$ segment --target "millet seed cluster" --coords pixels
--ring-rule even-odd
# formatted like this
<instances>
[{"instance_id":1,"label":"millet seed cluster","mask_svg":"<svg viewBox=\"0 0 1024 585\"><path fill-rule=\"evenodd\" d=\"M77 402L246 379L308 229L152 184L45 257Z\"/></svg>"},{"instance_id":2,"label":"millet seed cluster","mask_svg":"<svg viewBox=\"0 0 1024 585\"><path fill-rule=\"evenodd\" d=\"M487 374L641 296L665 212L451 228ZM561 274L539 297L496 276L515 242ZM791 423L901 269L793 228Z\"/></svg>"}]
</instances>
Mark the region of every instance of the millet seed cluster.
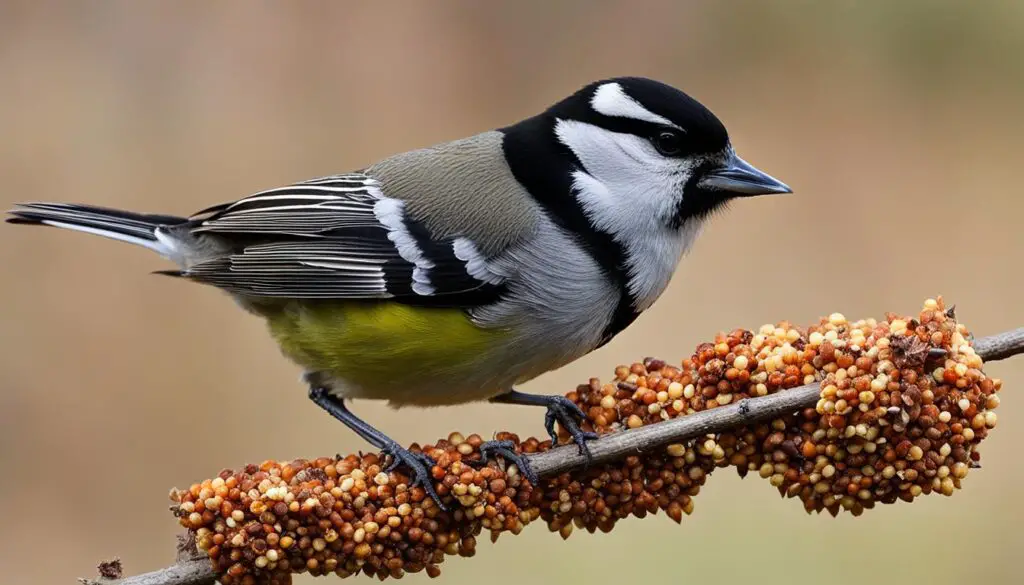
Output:
<instances>
[{"instance_id":1,"label":"millet seed cluster","mask_svg":"<svg viewBox=\"0 0 1024 585\"><path fill-rule=\"evenodd\" d=\"M878 503L891 503L934 492L951 495L978 461L977 445L995 425L1000 381L986 377L967 332L940 300L928 300L916 319L888 314L886 319L850 322L837 313L806 329L783 323L753 331L737 330L698 346L693 356L676 366L655 359L617 368L611 383L594 379L566 395L588 414L583 426L602 434L646 425L810 383L821 383L818 406L792 415L677 444L579 472L542 479L541 485L532 487L514 467L495 462L479 465L480 436L454 434L422 449L438 462L433 470L436 488L451 510L444 513L400 471L385 473L376 454L265 463L231 471L171 494L180 523L192 532L225 584L289 584L293 573L352 575L359 573L384 578L422 571L436 577L445 555L473 556L477 537L486 529L494 540L503 532L517 533L538 517L565 538L576 528L610 531L619 519L665 511L675 522L693 511L693 498L714 468L732 466L743 476L754 471L787 496L801 498L807 511L860 514ZM551 442L501 433L523 454L549 450Z\"/></svg>"}]
</instances>

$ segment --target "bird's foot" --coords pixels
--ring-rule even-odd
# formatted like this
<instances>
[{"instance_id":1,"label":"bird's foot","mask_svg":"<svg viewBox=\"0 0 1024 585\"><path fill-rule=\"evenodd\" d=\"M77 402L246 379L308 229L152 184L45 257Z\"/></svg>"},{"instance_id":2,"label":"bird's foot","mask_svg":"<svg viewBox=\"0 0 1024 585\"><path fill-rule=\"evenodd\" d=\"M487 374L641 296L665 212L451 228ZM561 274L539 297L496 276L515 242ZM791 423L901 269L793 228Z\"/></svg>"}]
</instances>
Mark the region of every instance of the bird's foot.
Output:
<instances>
[{"instance_id":1,"label":"bird's foot","mask_svg":"<svg viewBox=\"0 0 1024 585\"><path fill-rule=\"evenodd\" d=\"M403 465L410 473L410 487L420 486L437 505L443 511L449 511L434 488L432 470L436 463L431 457L421 452L414 452L400 446L397 442L391 441L380 450L382 454L389 457L390 461L384 468L384 472L390 472Z\"/></svg>"},{"instance_id":2,"label":"bird's foot","mask_svg":"<svg viewBox=\"0 0 1024 585\"><path fill-rule=\"evenodd\" d=\"M503 458L507 464L515 464L520 472L533 487L539 485L539 479L530 465L526 456L516 452L514 442L510 440L493 440L482 443L479 449L481 460L470 462L473 467L481 467L486 465L490 458L497 456Z\"/></svg>"},{"instance_id":3,"label":"bird's foot","mask_svg":"<svg viewBox=\"0 0 1024 585\"><path fill-rule=\"evenodd\" d=\"M554 445L558 445L558 437L555 427L556 422L566 430L577 445L580 454L584 456L589 466L592 457L586 441L599 438L596 433L583 431L579 425L587 418L582 409L564 396L556 395L546 397L547 409L545 416L545 427Z\"/></svg>"}]
</instances>

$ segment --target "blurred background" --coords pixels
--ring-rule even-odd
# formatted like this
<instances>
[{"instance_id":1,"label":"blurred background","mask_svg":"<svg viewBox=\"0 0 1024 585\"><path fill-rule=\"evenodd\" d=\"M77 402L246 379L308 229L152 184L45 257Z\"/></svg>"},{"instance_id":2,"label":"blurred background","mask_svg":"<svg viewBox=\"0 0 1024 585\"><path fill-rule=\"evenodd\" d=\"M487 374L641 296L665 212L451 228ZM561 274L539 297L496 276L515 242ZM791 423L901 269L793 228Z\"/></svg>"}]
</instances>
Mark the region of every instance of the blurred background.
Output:
<instances>
[{"instance_id":1,"label":"blurred background","mask_svg":"<svg viewBox=\"0 0 1024 585\"><path fill-rule=\"evenodd\" d=\"M723 118L742 157L793 186L795 195L744 201L714 220L661 301L608 347L522 388L534 392L564 392L593 376L609 378L615 365L654 355L676 362L718 331L787 319L806 325L835 310L854 318L916 312L924 299L941 293L977 335L1024 325L1021 167L1024 148L1024 2L601 1L265 2L45 2L6 0L0 4L0 207L31 199L74 201L179 215L287 182L358 168L385 155L467 135L530 116L591 80L616 75L647 75L682 87ZM78 234L1 225L0 230L0 562L4 584L72 584L103 559L120 555L129 574L155 569L171 562L177 524L167 511L166 492L247 462L357 451L367 446L308 402L296 367L281 358L260 323L213 289L149 275L168 266L144 250ZM860 518L808 517L797 500L782 500L767 483L723 470L713 476L680 527L664 516L622 521L612 534L574 534L566 543L539 523L495 546L482 543L474 559L451 558L442 566L444 583L578 582L719 583L1019 583L1024 517L1019 451L1024 443L1024 356L986 368L1006 381L999 428L982 446L984 468L972 473L958 494L872 510ZM543 434L540 410L487 404L422 412L359 401L357 411L404 443L462 432Z\"/></svg>"}]
</instances>

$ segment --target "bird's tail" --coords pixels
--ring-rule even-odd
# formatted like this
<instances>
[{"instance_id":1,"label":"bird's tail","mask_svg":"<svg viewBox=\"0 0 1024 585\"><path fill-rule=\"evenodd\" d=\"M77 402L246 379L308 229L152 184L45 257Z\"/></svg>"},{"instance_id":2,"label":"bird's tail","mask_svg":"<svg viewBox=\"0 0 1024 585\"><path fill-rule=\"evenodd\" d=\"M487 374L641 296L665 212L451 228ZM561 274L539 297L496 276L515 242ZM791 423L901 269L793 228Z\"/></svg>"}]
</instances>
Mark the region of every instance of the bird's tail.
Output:
<instances>
[{"instance_id":1,"label":"bird's tail","mask_svg":"<svg viewBox=\"0 0 1024 585\"><path fill-rule=\"evenodd\" d=\"M175 241L169 238L159 229L163 226L172 226L188 222L187 218L172 216L144 214L93 206L74 204L33 202L18 205L15 209L9 211L8 223L36 225L45 225L89 233L146 247L166 257L174 255Z\"/></svg>"}]
</instances>

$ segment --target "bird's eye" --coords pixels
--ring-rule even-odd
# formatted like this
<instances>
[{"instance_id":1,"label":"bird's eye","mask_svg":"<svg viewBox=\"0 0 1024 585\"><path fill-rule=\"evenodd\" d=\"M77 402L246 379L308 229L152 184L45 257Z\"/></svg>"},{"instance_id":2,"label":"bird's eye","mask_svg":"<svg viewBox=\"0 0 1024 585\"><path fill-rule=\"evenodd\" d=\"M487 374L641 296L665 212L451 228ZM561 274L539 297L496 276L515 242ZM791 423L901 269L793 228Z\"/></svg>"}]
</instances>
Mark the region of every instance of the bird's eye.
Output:
<instances>
[{"instance_id":1,"label":"bird's eye","mask_svg":"<svg viewBox=\"0 0 1024 585\"><path fill-rule=\"evenodd\" d=\"M677 130L671 129L664 129L657 132L651 139L653 145L658 152L664 156L677 156L683 151L683 134Z\"/></svg>"}]
</instances>

